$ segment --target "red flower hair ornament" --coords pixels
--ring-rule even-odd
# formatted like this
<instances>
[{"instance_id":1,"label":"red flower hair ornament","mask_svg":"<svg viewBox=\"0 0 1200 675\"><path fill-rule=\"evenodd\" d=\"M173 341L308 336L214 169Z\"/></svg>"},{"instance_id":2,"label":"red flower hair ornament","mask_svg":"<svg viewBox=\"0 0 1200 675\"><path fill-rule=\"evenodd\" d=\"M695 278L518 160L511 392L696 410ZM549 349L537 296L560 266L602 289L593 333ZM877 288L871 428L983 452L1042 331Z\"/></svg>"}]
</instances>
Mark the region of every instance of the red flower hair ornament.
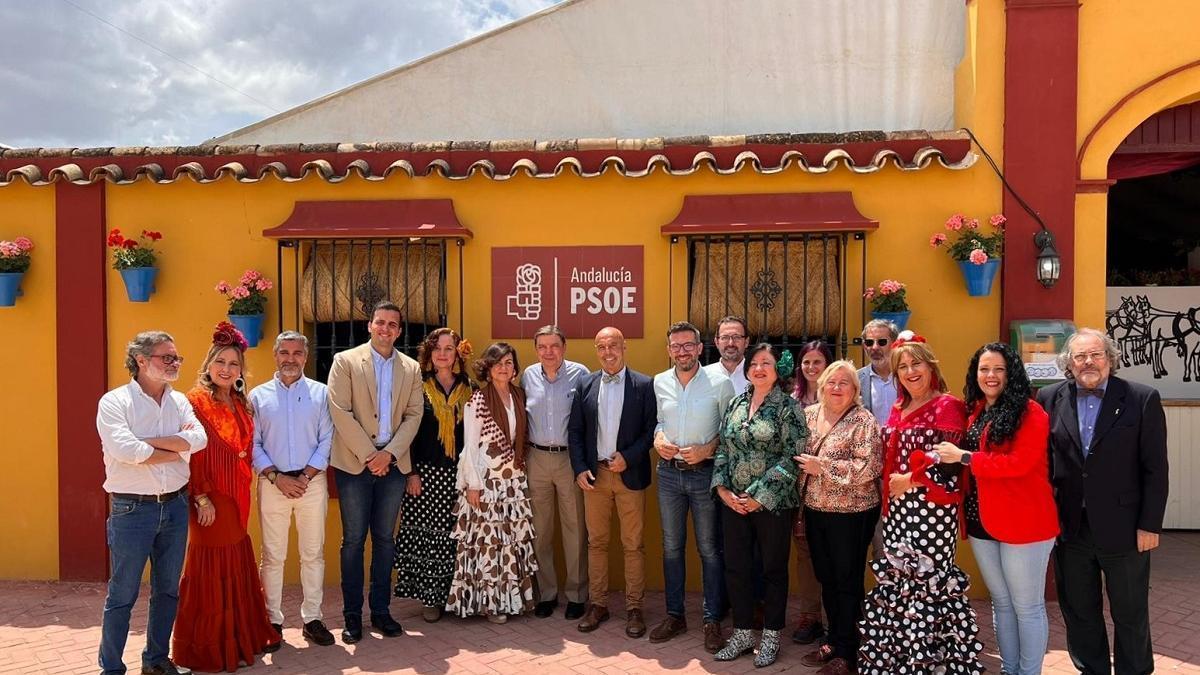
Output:
<instances>
[{"instance_id":1,"label":"red flower hair ornament","mask_svg":"<svg viewBox=\"0 0 1200 675\"><path fill-rule=\"evenodd\" d=\"M248 348L248 343L243 335L234 325L227 321L222 321L216 325L213 333L212 342L214 346L223 347L234 347L244 353Z\"/></svg>"},{"instance_id":2,"label":"red flower hair ornament","mask_svg":"<svg viewBox=\"0 0 1200 675\"><path fill-rule=\"evenodd\" d=\"M918 335L911 330L904 330L899 333L893 344L893 348L898 347L906 343L927 343L926 339L922 336Z\"/></svg>"}]
</instances>

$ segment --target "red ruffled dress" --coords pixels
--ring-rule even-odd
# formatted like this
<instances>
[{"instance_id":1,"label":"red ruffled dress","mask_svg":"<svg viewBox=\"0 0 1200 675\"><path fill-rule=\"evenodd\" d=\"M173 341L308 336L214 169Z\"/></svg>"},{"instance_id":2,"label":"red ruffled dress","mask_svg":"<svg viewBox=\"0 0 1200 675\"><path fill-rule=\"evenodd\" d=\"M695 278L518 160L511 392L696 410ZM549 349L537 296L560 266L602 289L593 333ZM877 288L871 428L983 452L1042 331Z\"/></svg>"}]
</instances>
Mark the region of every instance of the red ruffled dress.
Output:
<instances>
[{"instance_id":1,"label":"red ruffled dress","mask_svg":"<svg viewBox=\"0 0 1200 675\"><path fill-rule=\"evenodd\" d=\"M253 421L243 403L237 402L234 408L216 401L206 389L196 387L186 394L209 438L206 448L191 457L189 491L192 498L188 549L180 585L178 610L173 636L173 659L179 665L205 672L233 672L241 665L250 665L267 645L280 640L269 621L252 545L247 530L253 472L251 465ZM199 525L194 499L196 495L206 494L215 507L215 521L205 528Z\"/></svg>"}]
</instances>

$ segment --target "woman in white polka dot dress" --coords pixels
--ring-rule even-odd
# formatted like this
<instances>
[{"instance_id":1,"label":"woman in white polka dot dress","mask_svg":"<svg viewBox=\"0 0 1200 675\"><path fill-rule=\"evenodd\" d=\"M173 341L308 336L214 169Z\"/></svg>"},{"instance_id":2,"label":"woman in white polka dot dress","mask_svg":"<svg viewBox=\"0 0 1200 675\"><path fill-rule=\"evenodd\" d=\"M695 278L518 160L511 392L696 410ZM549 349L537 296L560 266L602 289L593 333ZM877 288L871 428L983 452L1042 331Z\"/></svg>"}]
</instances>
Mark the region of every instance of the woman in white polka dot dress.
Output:
<instances>
[{"instance_id":1,"label":"woman in white polka dot dress","mask_svg":"<svg viewBox=\"0 0 1200 675\"><path fill-rule=\"evenodd\" d=\"M962 401L945 393L947 388L935 357L923 339L906 330L896 342L890 357L900 393L884 431L886 499L883 531L884 555L870 563L878 585L867 595L857 672L864 675L961 674L982 673L976 616L966 597L970 580L954 561L960 532L961 464L939 465L932 447L942 441L959 442L966 428L966 410Z\"/></svg>"}]
</instances>

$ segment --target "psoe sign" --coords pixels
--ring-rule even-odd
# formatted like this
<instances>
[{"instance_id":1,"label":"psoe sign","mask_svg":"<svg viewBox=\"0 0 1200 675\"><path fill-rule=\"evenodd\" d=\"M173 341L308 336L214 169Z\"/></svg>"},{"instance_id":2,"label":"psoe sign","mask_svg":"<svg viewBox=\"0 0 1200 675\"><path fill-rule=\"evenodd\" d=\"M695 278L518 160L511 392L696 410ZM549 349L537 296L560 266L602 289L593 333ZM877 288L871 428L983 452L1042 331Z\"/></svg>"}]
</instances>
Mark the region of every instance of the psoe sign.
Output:
<instances>
[{"instance_id":1,"label":"psoe sign","mask_svg":"<svg viewBox=\"0 0 1200 675\"><path fill-rule=\"evenodd\" d=\"M602 327L613 326L621 330L627 338L643 338L644 275L643 270L644 246L578 246L574 247L501 247L492 249L492 335L496 338L529 338L542 326L555 323L570 338L592 338Z\"/></svg>"}]
</instances>

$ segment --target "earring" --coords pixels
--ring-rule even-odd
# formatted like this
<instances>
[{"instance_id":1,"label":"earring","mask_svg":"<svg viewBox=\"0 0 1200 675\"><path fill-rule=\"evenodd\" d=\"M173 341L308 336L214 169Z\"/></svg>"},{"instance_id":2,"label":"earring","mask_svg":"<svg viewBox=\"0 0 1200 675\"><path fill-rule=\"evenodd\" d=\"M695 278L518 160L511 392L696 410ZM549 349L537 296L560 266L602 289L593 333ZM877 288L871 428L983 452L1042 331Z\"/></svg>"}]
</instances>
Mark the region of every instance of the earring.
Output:
<instances>
[{"instance_id":1,"label":"earring","mask_svg":"<svg viewBox=\"0 0 1200 675\"><path fill-rule=\"evenodd\" d=\"M239 376L234 383L234 389L239 392L244 392L246 386L245 379Z\"/></svg>"}]
</instances>

